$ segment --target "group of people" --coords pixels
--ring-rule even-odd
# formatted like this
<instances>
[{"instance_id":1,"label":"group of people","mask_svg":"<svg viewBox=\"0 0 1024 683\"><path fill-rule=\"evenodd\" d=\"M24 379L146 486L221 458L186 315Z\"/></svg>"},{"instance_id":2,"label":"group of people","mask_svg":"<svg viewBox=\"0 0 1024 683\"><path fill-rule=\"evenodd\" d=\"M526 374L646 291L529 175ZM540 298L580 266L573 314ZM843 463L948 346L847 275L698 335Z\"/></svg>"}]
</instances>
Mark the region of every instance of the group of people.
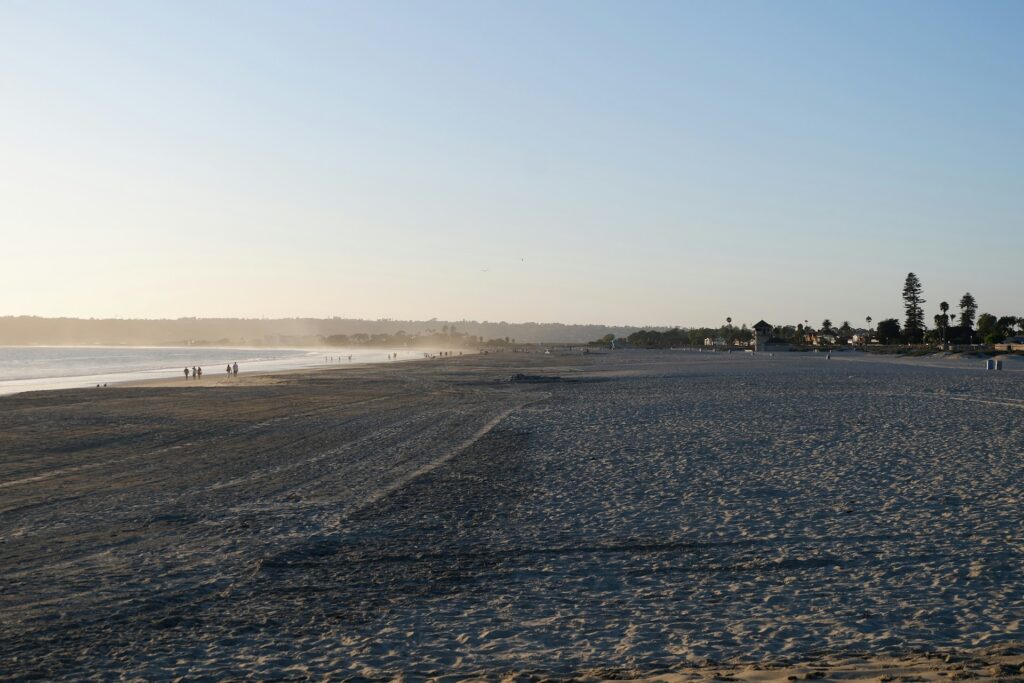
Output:
<instances>
[{"instance_id":1,"label":"group of people","mask_svg":"<svg viewBox=\"0 0 1024 683\"><path fill-rule=\"evenodd\" d=\"M186 366L183 371L186 380L190 378L198 380L202 378L203 371L200 366L192 366L191 370ZM237 362L226 365L226 372L229 377L238 375L238 370L239 370Z\"/></svg>"}]
</instances>

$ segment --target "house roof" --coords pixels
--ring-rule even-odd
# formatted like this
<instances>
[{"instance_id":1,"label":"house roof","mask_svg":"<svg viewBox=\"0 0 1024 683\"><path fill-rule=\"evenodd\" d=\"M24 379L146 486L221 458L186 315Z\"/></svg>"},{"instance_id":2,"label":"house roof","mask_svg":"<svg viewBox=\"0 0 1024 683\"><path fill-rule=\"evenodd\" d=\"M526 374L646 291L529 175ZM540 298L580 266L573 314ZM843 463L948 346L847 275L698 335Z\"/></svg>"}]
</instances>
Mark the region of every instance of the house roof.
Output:
<instances>
[{"instance_id":1,"label":"house roof","mask_svg":"<svg viewBox=\"0 0 1024 683\"><path fill-rule=\"evenodd\" d=\"M774 327L762 319L757 323L753 327L754 330L760 331L764 330L771 331Z\"/></svg>"}]
</instances>

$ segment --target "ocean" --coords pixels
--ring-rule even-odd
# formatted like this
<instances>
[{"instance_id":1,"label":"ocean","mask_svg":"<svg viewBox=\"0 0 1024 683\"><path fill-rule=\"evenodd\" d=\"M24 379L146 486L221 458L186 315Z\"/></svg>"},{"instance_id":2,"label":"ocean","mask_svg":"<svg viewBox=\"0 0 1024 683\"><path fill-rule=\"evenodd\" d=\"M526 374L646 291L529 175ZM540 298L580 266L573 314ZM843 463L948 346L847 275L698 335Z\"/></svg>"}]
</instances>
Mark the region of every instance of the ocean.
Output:
<instances>
[{"instance_id":1,"label":"ocean","mask_svg":"<svg viewBox=\"0 0 1024 683\"><path fill-rule=\"evenodd\" d=\"M240 372L289 370L344 364L384 362L390 353L398 352L400 361L422 357L421 350L352 348L304 349L192 347L70 347L66 346L34 347L0 347L0 395L34 390L88 387L99 384L162 378L183 377L183 367L201 366L208 377L224 373L228 364L238 363Z\"/></svg>"}]
</instances>

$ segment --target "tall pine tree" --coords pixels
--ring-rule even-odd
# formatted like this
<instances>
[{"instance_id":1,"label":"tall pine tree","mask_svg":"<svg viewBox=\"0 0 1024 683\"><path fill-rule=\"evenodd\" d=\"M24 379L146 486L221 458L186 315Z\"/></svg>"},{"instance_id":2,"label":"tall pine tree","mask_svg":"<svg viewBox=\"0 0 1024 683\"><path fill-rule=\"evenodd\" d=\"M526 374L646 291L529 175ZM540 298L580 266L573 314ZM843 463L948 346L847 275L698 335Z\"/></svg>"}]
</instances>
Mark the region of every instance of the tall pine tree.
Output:
<instances>
[{"instance_id":1,"label":"tall pine tree","mask_svg":"<svg viewBox=\"0 0 1024 683\"><path fill-rule=\"evenodd\" d=\"M909 343L918 343L923 339L924 329L924 314L922 306L925 301L922 297L922 286L916 275L912 272L907 275L903 291L903 297L906 315L904 327L904 332Z\"/></svg>"},{"instance_id":2,"label":"tall pine tree","mask_svg":"<svg viewBox=\"0 0 1024 683\"><path fill-rule=\"evenodd\" d=\"M973 329L975 318L977 311L977 305L974 297L968 292L963 295L959 303L961 312L960 317L960 326L969 331Z\"/></svg>"}]
</instances>

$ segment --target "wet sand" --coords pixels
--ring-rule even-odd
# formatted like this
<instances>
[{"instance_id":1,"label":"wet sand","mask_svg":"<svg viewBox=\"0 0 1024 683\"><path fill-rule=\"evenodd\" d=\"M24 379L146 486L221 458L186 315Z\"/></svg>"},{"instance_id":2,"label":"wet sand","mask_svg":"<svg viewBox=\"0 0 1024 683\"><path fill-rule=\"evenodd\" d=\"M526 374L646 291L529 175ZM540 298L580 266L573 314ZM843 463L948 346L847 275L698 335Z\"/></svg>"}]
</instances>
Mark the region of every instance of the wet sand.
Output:
<instances>
[{"instance_id":1,"label":"wet sand","mask_svg":"<svg viewBox=\"0 0 1024 683\"><path fill-rule=\"evenodd\" d=\"M56 391L0 398L0 678L169 680L467 678L704 679L873 678L942 680L1020 677L1024 650L1024 384L1020 374L852 357L830 360L811 354L764 356L635 351L588 355L505 354L239 378L237 382Z\"/></svg>"}]
</instances>

